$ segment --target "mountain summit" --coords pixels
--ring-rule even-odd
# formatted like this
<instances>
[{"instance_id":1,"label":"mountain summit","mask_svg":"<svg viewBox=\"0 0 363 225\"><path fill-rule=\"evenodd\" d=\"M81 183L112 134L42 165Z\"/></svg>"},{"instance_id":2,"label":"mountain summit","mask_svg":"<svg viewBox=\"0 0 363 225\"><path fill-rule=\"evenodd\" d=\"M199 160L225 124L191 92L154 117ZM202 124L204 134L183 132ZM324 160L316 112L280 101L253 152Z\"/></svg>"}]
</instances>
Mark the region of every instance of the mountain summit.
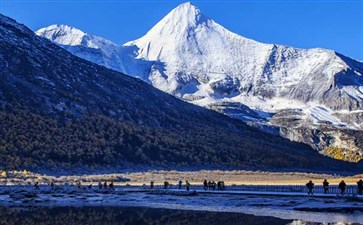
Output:
<instances>
[{"instance_id":1,"label":"mountain summit","mask_svg":"<svg viewBox=\"0 0 363 225\"><path fill-rule=\"evenodd\" d=\"M164 35L168 35L172 34L176 32L183 33L189 29L195 27L199 24L204 22L208 19L202 14L201 14L200 10L193 5L189 2L187 2L178 6L174 9L166 16L152 28L150 34L154 32L164 33Z\"/></svg>"},{"instance_id":2,"label":"mountain summit","mask_svg":"<svg viewBox=\"0 0 363 225\"><path fill-rule=\"evenodd\" d=\"M252 62L247 58L251 57L261 59L261 53L264 49L268 51L268 47L251 40L244 38L230 32L212 20L202 14L199 9L189 3L184 3L173 10L158 23L144 36L137 40L125 44L125 46L136 46L138 50L136 57L150 61L156 61L155 65L150 71L148 78L154 86L164 91L177 95L186 99L208 97L214 93L211 84L225 79L225 73L228 73L230 78L235 73L239 73L243 70L250 71ZM249 56L242 54L237 54L240 52L246 52ZM244 65L242 68L241 63L235 63L235 61L241 61ZM229 78L227 82L232 82Z\"/></svg>"},{"instance_id":3,"label":"mountain summit","mask_svg":"<svg viewBox=\"0 0 363 225\"><path fill-rule=\"evenodd\" d=\"M265 131L284 136L292 140L307 143L323 153L331 147L339 148L342 153L352 149L354 155L363 156L363 142L357 139L356 132L363 131L363 64L332 50L318 48L310 49L301 49L280 45L260 43L233 33L201 13L199 9L189 3L184 3L175 8L142 37L121 46L109 45L109 50L102 52L91 51L86 47L65 46L55 38L51 39L76 55L107 67L141 79L159 89L193 103L213 109L242 120ZM37 31L38 35L50 38Z\"/></svg>"},{"instance_id":4,"label":"mountain summit","mask_svg":"<svg viewBox=\"0 0 363 225\"><path fill-rule=\"evenodd\" d=\"M209 103L217 98L222 98L254 96L271 99L276 97L297 100L303 102L320 102L334 109L357 109L356 99L350 97L343 86L337 87L335 75L348 69L347 63L333 51L321 49L314 49L306 50L270 44L259 43L233 33L205 16L194 6L189 3L185 3L174 9L149 31L146 35L139 39L125 44L129 46L135 46L139 49L136 57L150 61L163 62L163 67L152 68L149 74L149 79L153 85L165 91L189 100L200 99L205 103ZM342 77L354 77L359 78L359 74L352 71L347 74L341 74ZM344 101L336 102L338 96ZM352 88L359 93L359 88Z\"/></svg>"}]
</instances>

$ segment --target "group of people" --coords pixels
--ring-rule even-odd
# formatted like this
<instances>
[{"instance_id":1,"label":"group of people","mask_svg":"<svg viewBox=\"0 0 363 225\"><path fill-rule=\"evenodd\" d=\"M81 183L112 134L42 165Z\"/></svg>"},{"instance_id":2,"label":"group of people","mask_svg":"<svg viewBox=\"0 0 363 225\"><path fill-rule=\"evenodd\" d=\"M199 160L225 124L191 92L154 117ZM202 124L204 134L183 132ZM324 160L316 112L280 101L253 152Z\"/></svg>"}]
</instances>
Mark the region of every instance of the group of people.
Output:
<instances>
[{"instance_id":1,"label":"group of people","mask_svg":"<svg viewBox=\"0 0 363 225\"><path fill-rule=\"evenodd\" d=\"M191 190L190 189L190 183L187 179L186 182L185 186L187 191ZM178 189L182 189L183 182L181 181L183 180L179 180L178 185Z\"/></svg>"},{"instance_id":2,"label":"group of people","mask_svg":"<svg viewBox=\"0 0 363 225\"><path fill-rule=\"evenodd\" d=\"M217 190L224 190L225 186L224 181L219 181L217 182L204 180L203 184L204 188L204 190L212 190L214 191L217 187ZM100 181L98 184L98 189L101 190L101 189L108 190L115 190L113 181L108 184L108 182L107 181L102 184ZM347 185L343 180L339 183L338 187L341 195L345 195ZM357 191L358 195L363 195L363 181L361 178L357 183ZM313 192L315 184L310 180L306 185L306 186L308 190L308 195L313 195ZM326 195L329 191L329 182L325 178L322 184L323 184L323 190ZM187 191L189 191L191 185L190 183L187 179L185 182L185 187ZM164 185L164 189L167 189L171 187L171 184L165 180ZM178 185L178 189L182 189L183 184L183 180L179 180ZM77 190L82 188L82 186L80 181L76 183ZM35 190L39 190L39 183L35 181L34 186ZM150 181L150 188L154 190L154 181ZM51 182L50 185L52 189L53 190L55 186L53 182ZM92 190L92 184L89 184L88 188Z\"/></svg>"},{"instance_id":3,"label":"group of people","mask_svg":"<svg viewBox=\"0 0 363 225\"><path fill-rule=\"evenodd\" d=\"M108 185L107 181L102 184L103 183L99 182L98 185L99 190L101 190L103 187L106 191L107 189L111 190L115 190L114 185L113 181L112 183L111 181ZM90 183L89 188L92 188L92 184L91 185Z\"/></svg>"},{"instance_id":4,"label":"group of people","mask_svg":"<svg viewBox=\"0 0 363 225\"><path fill-rule=\"evenodd\" d=\"M338 185L339 190L341 195L345 195L346 188L347 184L346 184L343 179ZM358 195L362 195L363 193L363 181L361 178L357 183L357 190ZM308 195L312 195L313 193L314 186L315 184L310 180L306 185L306 186L308 190ZM324 178L323 185L324 194L327 194L329 190L329 183L326 178L325 180Z\"/></svg>"},{"instance_id":5,"label":"group of people","mask_svg":"<svg viewBox=\"0 0 363 225\"><path fill-rule=\"evenodd\" d=\"M204 190L215 190L217 186L217 190L224 190L225 188L225 186L224 181L218 181L217 183L213 181L210 181L204 180L203 184L204 188Z\"/></svg>"},{"instance_id":6,"label":"group of people","mask_svg":"<svg viewBox=\"0 0 363 225\"><path fill-rule=\"evenodd\" d=\"M164 189L168 189L173 185L168 182L168 181L164 181ZM185 186L186 190L188 191L190 190L190 186L191 186L189 181L187 180L186 179ZM178 185L178 189L182 189L183 184L182 180L179 180ZM150 184L150 189L154 189L155 185L154 186L154 181L151 181Z\"/></svg>"},{"instance_id":7,"label":"group of people","mask_svg":"<svg viewBox=\"0 0 363 225\"><path fill-rule=\"evenodd\" d=\"M100 181L98 184L98 188L100 191L103 187L104 190L115 190L114 185L113 181L112 183L111 181L109 184L106 182L103 183L103 185ZM39 182L35 182L34 184L34 188L37 190L40 190L39 186ZM82 187L81 183L79 180L76 184L77 189L79 189L79 191ZM54 182L51 182L49 185L50 186L51 186L52 191L55 187L55 186ZM88 189L92 189L92 184L89 184L88 187Z\"/></svg>"},{"instance_id":8,"label":"group of people","mask_svg":"<svg viewBox=\"0 0 363 225\"><path fill-rule=\"evenodd\" d=\"M225 189L225 185L224 181L218 181L217 183L214 181L210 181L204 180L203 184L204 188L204 190L223 190ZM168 189L173 185L168 182L168 181L164 181L164 189ZM185 182L185 187L187 191L189 191L191 186L189 181L187 179ZM178 185L178 189L182 189L183 184L183 180L179 180ZM150 184L150 188L153 189L154 189L154 181L151 181Z\"/></svg>"}]
</instances>

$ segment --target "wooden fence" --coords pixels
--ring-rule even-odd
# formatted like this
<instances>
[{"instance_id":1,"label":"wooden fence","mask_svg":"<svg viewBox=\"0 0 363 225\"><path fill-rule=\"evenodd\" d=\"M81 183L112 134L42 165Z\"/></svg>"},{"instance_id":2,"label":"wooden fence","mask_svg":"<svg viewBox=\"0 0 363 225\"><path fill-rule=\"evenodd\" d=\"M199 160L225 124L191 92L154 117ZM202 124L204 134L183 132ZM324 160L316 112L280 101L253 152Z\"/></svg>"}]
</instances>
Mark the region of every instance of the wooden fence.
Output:
<instances>
[{"instance_id":1,"label":"wooden fence","mask_svg":"<svg viewBox=\"0 0 363 225\"><path fill-rule=\"evenodd\" d=\"M226 185L225 190L232 191L243 191L264 192L292 192L307 193L308 189L305 185L233 185L231 186L227 186ZM358 190L357 185L347 185L345 190L345 194L352 195L358 194ZM341 190L339 189L338 185L330 185L327 193L330 194L340 194ZM322 185L315 185L313 191L313 193L324 193L324 190ZM205 188L201 185L191 185L190 189L193 190L202 190ZM164 188L163 187L162 185L156 185L155 188L160 189ZM172 184L171 189L175 189L178 188L177 185L173 185ZM183 184L183 189L185 189L185 187Z\"/></svg>"}]
</instances>

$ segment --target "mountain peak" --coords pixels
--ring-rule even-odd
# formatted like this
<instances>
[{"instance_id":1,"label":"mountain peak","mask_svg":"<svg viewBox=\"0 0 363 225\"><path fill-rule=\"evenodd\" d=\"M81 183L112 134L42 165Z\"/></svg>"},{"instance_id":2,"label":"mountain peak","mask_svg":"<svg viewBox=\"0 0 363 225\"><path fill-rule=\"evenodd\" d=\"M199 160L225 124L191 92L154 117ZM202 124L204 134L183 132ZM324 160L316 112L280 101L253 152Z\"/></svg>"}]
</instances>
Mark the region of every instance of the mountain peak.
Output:
<instances>
[{"instance_id":1,"label":"mountain peak","mask_svg":"<svg viewBox=\"0 0 363 225\"><path fill-rule=\"evenodd\" d=\"M172 10L161 20L147 33L150 34L156 34L169 36L171 34L175 34L179 35L184 32L196 27L207 20L205 16L201 14L200 10L189 2L181 4Z\"/></svg>"},{"instance_id":2,"label":"mountain peak","mask_svg":"<svg viewBox=\"0 0 363 225\"><path fill-rule=\"evenodd\" d=\"M150 50L151 51L144 51L140 54L140 58L143 58L151 60L158 60L168 52L171 53L177 49L181 45L187 42L190 37L193 37L197 30L203 30L202 34L208 32L209 28L215 25L214 21L203 15L198 8L189 2L185 3L181 4L172 10L153 27L142 37L136 40L126 43L125 46L138 46L140 50L145 47L146 50L148 45ZM208 26L204 25L208 24Z\"/></svg>"},{"instance_id":3,"label":"mountain peak","mask_svg":"<svg viewBox=\"0 0 363 225\"><path fill-rule=\"evenodd\" d=\"M110 45L115 46L116 44L106 39L97 36L91 35L77 28L71 26L65 25L51 25L40 29L35 32L38 36L44 37L60 45L73 46L81 46L98 49L105 45Z\"/></svg>"},{"instance_id":4,"label":"mountain peak","mask_svg":"<svg viewBox=\"0 0 363 225\"><path fill-rule=\"evenodd\" d=\"M77 29L77 28L66 25L50 25L50 26L37 30L35 33L40 36L45 37L59 44L64 45L68 45L73 46L78 45L82 45L82 41L87 34L81 30Z\"/></svg>"},{"instance_id":5,"label":"mountain peak","mask_svg":"<svg viewBox=\"0 0 363 225\"><path fill-rule=\"evenodd\" d=\"M198 8L190 3L191 2L188 2L181 4L175 8L166 16L160 21L160 23L165 25L166 24L181 26L181 25L188 26L196 26L201 20L201 19L205 20L206 18L202 14Z\"/></svg>"},{"instance_id":6,"label":"mountain peak","mask_svg":"<svg viewBox=\"0 0 363 225\"><path fill-rule=\"evenodd\" d=\"M172 10L170 13L177 14L181 14L185 15L194 16L200 14L200 10L195 6L189 2L186 2L181 4Z\"/></svg>"}]
</instances>

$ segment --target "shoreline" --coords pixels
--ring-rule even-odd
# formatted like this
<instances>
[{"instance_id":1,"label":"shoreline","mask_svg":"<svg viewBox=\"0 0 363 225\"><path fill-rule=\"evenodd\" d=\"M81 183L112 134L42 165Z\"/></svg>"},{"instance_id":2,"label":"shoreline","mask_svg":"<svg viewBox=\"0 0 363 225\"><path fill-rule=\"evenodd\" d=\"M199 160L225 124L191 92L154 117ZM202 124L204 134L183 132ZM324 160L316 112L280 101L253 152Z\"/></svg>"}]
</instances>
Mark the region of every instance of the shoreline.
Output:
<instances>
[{"instance_id":1,"label":"shoreline","mask_svg":"<svg viewBox=\"0 0 363 225\"><path fill-rule=\"evenodd\" d=\"M79 181L83 183L90 183L112 181L117 185L121 186L126 185L149 185L152 180L157 185L162 185L166 181L175 185L181 179L184 183L186 179L193 185L200 185L204 180L217 181L224 181L226 185L305 185L309 180L313 180L314 184L320 185L327 178L331 185L337 184L342 180L351 185L355 185L358 180L363 178L363 174L359 174L348 176L343 176L335 174L306 173L300 172L272 172L258 171L236 170L224 171L226 170L205 170L193 171L161 170L151 170L144 172L125 172L115 173L93 174L59 176L55 176L24 171L7 171L7 178L0 177L0 184L16 184L18 185L38 182L42 184L48 184L52 182L63 184L67 183L72 184Z\"/></svg>"},{"instance_id":2,"label":"shoreline","mask_svg":"<svg viewBox=\"0 0 363 225\"><path fill-rule=\"evenodd\" d=\"M269 216L289 220L294 219L317 222L338 222L355 223L363 221L363 203L362 199L355 201L334 196L327 198L322 198L318 196L309 196L301 193L297 195L291 192L288 196L280 195L277 193L268 193L265 195L240 192L229 193L226 191L205 192L199 189L194 195L193 191L166 190L160 189L155 190L141 189L135 189L123 187L116 187L116 191L102 190L89 190L86 188L79 190L74 186L64 186L52 191L49 187L41 187L41 191L35 191L33 187L29 186L9 186L0 188L0 207L11 208L21 207L25 208L44 207L76 207L80 208L89 207L140 207L164 209L179 210L186 210L212 212L223 212L247 214L258 216ZM343 217L345 221L341 221Z\"/></svg>"}]
</instances>

